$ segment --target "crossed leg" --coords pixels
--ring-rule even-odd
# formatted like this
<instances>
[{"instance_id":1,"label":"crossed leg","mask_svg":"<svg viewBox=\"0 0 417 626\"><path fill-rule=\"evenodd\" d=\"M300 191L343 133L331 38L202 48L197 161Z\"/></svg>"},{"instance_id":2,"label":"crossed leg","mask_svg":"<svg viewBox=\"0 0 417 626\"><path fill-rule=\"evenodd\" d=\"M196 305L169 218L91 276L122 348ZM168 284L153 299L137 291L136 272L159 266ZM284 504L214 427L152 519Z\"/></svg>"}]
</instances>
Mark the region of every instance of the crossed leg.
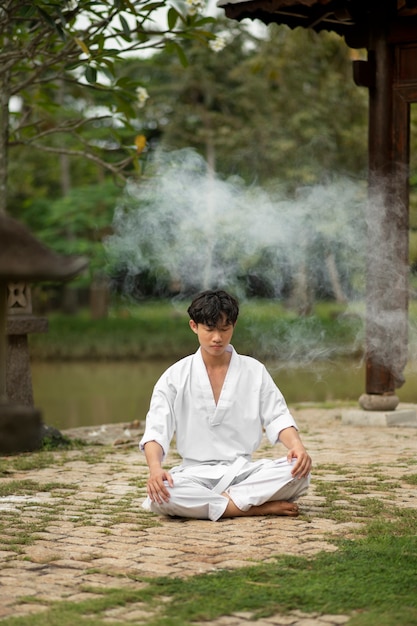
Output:
<instances>
[{"instance_id":1,"label":"crossed leg","mask_svg":"<svg viewBox=\"0 0 417 626\"><path fill-rule=\"evenodd\" d=\"M267 515L284 516L297 517L299 514L299 509L296 503L284 501L268 501L260 505L253 505L247 510L240 510L226 493L221 494L229 499L227 506L222 516L222 518L244 516L262 516Z\"/></svg>"},{"instance_id":2,"label":"crossed leg","mask_svg":"<svg viewBox=\"0 0 417 626\"><path fill-rule=\"evenodd\" d=\"M143 507L158 514L191 518L216 520L220 518L227 518L249 516L262 516L267 515L297 517L299 513L298 505L293 502L306 492L309 484L309 477L301 480L293 479L290 466L285 458L275 461L268 461L255 472L240 482L232 485L222 494L216 493L213 489L212 482L208 479L206 486L201 478L197 480L181 472L174 474L174 487L167 486L171 496L168 502L159 503L151 502L148 497Z\"/></svg>"},{"instance_id":3,"label":"crossed leg","mask_svg":"<svg viewBox=\"0 0 417 626\"><path fill-rule=\"evenodd\" d=\"M294 501L306 492L311 478L294 479L291 473L291 466L284 457L275 461L266 461L259 470L250 475L243 481L228 488L222 495L228 498L228 503L221 517L256 516L262 516L267 515L297 517L299 513L299 507Z\"/></svg>"}]
</instances>

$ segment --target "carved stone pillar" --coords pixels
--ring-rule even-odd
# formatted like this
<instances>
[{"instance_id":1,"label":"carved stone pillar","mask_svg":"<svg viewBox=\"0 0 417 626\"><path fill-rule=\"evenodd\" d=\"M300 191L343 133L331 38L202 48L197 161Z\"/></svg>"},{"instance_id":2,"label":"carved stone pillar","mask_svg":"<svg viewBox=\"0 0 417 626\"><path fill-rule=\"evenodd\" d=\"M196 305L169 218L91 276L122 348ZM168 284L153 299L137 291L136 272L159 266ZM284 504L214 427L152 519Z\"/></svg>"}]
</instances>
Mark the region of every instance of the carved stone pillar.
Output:
<instances>
[{"instance_id":1,"label":"carved stone pillar","mask_svg":"<svg viewBox=\"0 0 417 626\"><path fill-rule=\"evenodd\" d=\"M7 283L7 312L8 316L6 330L8 340L7 351L6 384L7 396L9 400L26 406L34 406L28 339L28 334L36 332L48 332L48 320L44 318L38 318L32 315L31 289L29 284L22 281Z\"/></svg>"}]
</instances>

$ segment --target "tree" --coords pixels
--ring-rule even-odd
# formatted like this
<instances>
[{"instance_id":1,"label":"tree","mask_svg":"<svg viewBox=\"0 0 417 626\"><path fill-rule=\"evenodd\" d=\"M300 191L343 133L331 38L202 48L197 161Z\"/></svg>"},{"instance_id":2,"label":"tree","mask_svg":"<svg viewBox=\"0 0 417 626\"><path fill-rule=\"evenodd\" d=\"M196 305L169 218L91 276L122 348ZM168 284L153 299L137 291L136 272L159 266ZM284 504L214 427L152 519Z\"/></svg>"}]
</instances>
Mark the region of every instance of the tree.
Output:
<instances>
[{"instance_id":1,"label":"tree","mask_svg":"<svg viewBox=\"0 0 417 626\"><path fill-rule=\"evenodd\" d=\"M351 54L341 38L331 33L314 33L302 28L293 31L286 27L271 25L264 36L256 36L243 25L217 20L215 30L217 35L224 38L226 46L216 55L190 41L185 45L191 64L184 70L180 69L178 59L161 52L146 60L132 60L129 75L140 73L146 81L152 79L152 97L144 113L143 133L151 132L166 149L194 147L224 176L238 175L248 182L273 183L278 181L293 189L300 184L310 184L336 172L356 176L365 172L367 155L367 94L352 81Z\"/></svg>"},{"instance_id":2,"label":"tree","mask_svg":"<svg viewBox=\"0 0 417 626\"><path fill-rule=\"evenodd\" d=\"M38 148L55 156L68 155L87 159L108 170L115 176L123 176L126 168L137 166L143 146L143 140L135 141L135 116L147 97L140 78L117 77L116 61L125 55L163 48L179 54L184 64L185 58L180 42L193 37L204 43L213 36L206 28L215 18L199 16L194 10L198 0L190 1L191 12L170 4L168 0L81 0L77 2L56 0L5 0L0 6L0 211L5 212L7 204L8 149L22 145L28 152ZM112 107L96 107L99 97L112 93ZM165 28L159 25L163 19L167 22Z\"/></svg>"},{"instance_id":3,"label":"tree","mask_svg":"<svg viewBox=\"0 0 417 626\"><path fill-rule=\"evenodd\" d=\"M291 291L290 303L299 313L308 313L315 297L331 297L343 302L357 289L357 278L362 259L354 247L361 239L361 215L355 193L362 197L361 183L343 186L343 174L360 178L366 167L367 148L366 144L367 94L352 83L350 52L340 37L330 33L318 34L301 29L292 31L286 27L269 27L267 37L256 37L239 24L227 32L225 24L217 20L216 33L224 36L227 44L216 56L187 42L190 65L180 74L178 60L162 52L147 60L132 60L126 70L128 74L141 73L145 80L152 80L152 98L144 114L143 133L153 133L156 143L170 151L176 148L194 147L223 180L236 175L252 185L254 181L270 191L276 209L267 235L278 234L273 243L258 242L257 251L248 255L241 239L233 252L236 271L246 279L249 292L284 297ZM259 188L251 201L235 210L235 220L224 242L225 225L219 218L219 226L211 228L223 246L213 254L210 247L210 232L201 243L196 232L191 236L199 252L205 250L204 268L210 270L210 258L216 256L224 267L231 267L222 250L230 251L247 214L254 220L243 238L250 241L262 219L262 200ZM168 205L166 214L181 234L181 252L185 254L187 247L178 199L172 217ZM206 216L204 228L216 212L210 204L210 193L201 194L200 209ZM204 286L206 280L192 259L192 278ZM287 232L286 247L279 244L278 230ZM183 285L190 284L190 278L176 268L175 275L180 275ZM233 213L234 205L232 201L223 209L229 216ZM146 255L153 240L148 236L143 249ZM183 190L190 195L193 184L192 178ZM162 236L165 249L170 246L171 237ZM185 213L197 223L192 206ZM153 252L152 266L156 266L159 255ZM158 197L157 208L165 206L163 198ZM170 263L176 253L169 248ZM161 231L166 221L160 217ZM132 248L137 256L135 240Z\"/></svg>"}]
</instances>

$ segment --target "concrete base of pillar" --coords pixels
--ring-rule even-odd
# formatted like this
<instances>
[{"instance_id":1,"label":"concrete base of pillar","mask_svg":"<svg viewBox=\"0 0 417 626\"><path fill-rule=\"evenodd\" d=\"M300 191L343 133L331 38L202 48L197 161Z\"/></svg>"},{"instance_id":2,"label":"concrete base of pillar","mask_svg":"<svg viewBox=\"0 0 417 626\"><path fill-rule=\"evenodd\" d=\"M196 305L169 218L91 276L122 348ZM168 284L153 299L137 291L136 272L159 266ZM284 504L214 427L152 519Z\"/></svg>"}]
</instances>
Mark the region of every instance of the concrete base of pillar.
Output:
<instances>
[{"instance_id":1,"label":"concrete base of pillar","mask_svg":"<svg viewBox=\"0 0 417 626\"><path fill-rule=\"evenodd\" d=\"M395 410L399 403L399 398L394 394L365 394L360 395L359 404L361 408L367 411L391 411Z\"/></svg>"},{"instance_id":2,"label":"concrete base of pillar","mask_svg":"<svg viewBox=\"0 0 417 626\"><path fill-rule=\"evenodd\" d=\"M43 435L42 421L40 411L32 407L17 404L7 403L0 403L0 454L12 454L33 451L41 447Z\"/></svg>"},{"instance_id":3,"label":"concrete base of pillar","mask_svg":"<svg viewBox=\"0 0 417 626\"><path fill-rule=\"evenodd\" d=\"M342 424L344 425L382 427L404 427L417 428L417 412L416 408L401 408L393 411L373 411L357 409L346 410L342 412Z\"/></svg>"}]
</instances>

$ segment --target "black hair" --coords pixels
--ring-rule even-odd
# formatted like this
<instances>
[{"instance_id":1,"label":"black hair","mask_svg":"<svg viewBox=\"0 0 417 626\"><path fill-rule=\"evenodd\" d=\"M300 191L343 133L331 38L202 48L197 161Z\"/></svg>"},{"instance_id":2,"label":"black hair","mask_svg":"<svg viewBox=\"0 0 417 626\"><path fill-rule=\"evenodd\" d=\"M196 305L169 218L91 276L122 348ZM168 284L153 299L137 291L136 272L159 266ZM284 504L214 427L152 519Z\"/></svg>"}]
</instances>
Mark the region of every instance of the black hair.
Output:
<instances>
[{"instance_id":1,"label":"black hair","mask_svg":"<svg viewBox=\"0 0 417 626\"><path fill-rule=\"evenodd\" d=\"M236 323L239 312L239 304L236 298L235 298L223 290L206 290L195 297L187 311L191 319L198 324L203 324L209 327L216 327L219 322L224 318L227 325Z\"/></svg>"}]
</instances>

